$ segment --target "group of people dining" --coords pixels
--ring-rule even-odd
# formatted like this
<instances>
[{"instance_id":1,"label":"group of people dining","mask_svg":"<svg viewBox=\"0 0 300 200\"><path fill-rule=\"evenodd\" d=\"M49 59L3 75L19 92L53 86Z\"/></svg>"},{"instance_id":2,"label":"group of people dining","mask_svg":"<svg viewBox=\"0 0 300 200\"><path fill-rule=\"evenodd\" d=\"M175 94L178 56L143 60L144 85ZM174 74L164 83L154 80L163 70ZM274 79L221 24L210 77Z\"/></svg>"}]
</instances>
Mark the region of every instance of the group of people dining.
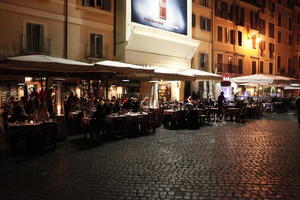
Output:
<instances>
[{"instance_id":1,"label":"group of people dining","mask_svg":"<svg viewBox=\"0 0 300 200\"><path fill-rule=\"evenodd\" d=\"M38 121L43 122L48 121L53 118L53 114L52 94L52 90L50 90L46 93L44 89L39 92L38 93L34 87L32 91L29 96L22 96L19 101L13 97L9 97L7 101L4 105L4 112L2 113L2 117L4 122L4 126L7 126L7 123L21 122L32 121Z\"/></svg>"}]
</instances>

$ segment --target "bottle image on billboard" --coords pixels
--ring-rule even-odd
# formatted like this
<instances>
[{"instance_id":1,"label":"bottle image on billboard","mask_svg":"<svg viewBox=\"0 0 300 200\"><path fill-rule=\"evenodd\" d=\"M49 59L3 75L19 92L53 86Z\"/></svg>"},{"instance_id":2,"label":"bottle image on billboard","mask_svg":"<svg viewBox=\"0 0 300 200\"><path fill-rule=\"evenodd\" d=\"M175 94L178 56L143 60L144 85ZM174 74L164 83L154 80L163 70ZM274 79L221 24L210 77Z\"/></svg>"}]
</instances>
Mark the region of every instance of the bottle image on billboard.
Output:
<instances>
[{"instance_id":1,"label":"bottle image on billboard","mask_svg":"<svg viewBox=\"0 0 300 200\"><path fill-rule=\"evenodd\" d=\"M160 19L166 20L167 18L167 0L159 0L160 14Z\"/></svg>"}]
</instances>

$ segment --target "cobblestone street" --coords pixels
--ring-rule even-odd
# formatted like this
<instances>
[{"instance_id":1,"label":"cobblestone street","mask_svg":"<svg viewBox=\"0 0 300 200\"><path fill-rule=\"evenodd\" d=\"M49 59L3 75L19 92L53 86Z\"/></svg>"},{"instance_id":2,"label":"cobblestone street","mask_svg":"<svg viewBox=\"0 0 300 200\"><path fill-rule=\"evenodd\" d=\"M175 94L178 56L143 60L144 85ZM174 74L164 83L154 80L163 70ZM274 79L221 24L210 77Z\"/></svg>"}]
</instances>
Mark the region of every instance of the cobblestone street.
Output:
<instances>
[{"instance_id":1,"label":"cobblestone street","mask_svg":"<svg viewBox=\"0 0 300 200\"><path fill-rule=\"evenodd\" d=\"M57 150L44 156L28 159L2 158L0 162L0 200L54 200L131 199L300 199L300 130L297 125L295 114L288 113L286 114L265 114L262 120L252 120L246 124L220 123L210 126L202 127L198 130L171 131L160 127L154 135L103 143L97 147L81 149L82 141L72 141L59 144Z\"/></svg>"}]
</instances>

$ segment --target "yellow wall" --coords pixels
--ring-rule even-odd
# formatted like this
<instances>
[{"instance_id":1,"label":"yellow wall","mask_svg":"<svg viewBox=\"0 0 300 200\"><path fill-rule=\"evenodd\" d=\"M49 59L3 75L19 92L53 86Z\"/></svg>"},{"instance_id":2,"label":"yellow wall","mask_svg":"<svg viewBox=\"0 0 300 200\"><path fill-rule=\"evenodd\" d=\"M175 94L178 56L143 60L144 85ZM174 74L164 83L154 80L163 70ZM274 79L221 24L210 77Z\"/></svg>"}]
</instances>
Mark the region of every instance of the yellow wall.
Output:
<instances>
[{"instance_id":1,"label":"yellow wall","mask_svg":"<svg viewBox=\"0 0 300 200\"><path fill-rule=\"evenodd\" d=\"M210 19L212 22L212 5L213 4L209 4L209 7L207 7L200 5L200 1L195 1L197 0L193 1L193 14L195 14L195 27L192 28L192 33L193 39L199 40L200 44L194 57L192 61L192 68L211 72L213 71L212 64L212 30L211 31L202 30L200 27L200 17L204 17ZM208 54L208 64L206 68L202 68L200 65L200 54L203 53ZM209 3L212 3L212 1L209 1ZM211 24L211 29L212 29L212 25Z\"/></svg>"},{"instance_id":2,"label":"yellow wall","mask_svg":"<svg viewBox=\"0 0 300 200\"><path fill-rule=\"evenodd\" d=\"M65 31L64 0L50 0L46 1L30 0L23 1L15 0L0 0L0 17L7 20L0 20L0 26L6 28L1 30L0 35L0 57L6 57L20 55L21 43L20 37L25 34L25 23L28 22L43 24L45 30L44 37L51 39L51 47L50 56L64 57L64 33ZM93 33L102 34L104 39L103 52L105 59L113 59L113 26L114 22L113 17L113 5L111 6L112 10L111 12L104 11L96 8L86 7L82 7L82 1L78 0L69 0L68 10L69 14L68 21L68 59L87 61L92 61L87 59L89 48L89 33Z\"/></svg>"}]
</instances>

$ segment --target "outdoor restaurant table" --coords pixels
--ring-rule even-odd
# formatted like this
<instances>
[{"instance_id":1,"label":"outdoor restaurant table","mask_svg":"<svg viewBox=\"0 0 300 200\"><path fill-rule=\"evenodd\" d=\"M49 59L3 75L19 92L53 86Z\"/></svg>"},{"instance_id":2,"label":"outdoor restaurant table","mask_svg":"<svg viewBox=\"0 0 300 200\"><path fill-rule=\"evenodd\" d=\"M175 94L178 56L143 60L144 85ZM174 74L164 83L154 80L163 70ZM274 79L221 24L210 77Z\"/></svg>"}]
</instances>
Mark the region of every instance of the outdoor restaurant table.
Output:
<instances>
[{"instance_id":1,"label":"outdoor restaurant table","mask_svg":"<svg viewBox=\"0 0 300 200\"><path fill-rule=\"evenodd\" d=\"M187 112L187 110L179 110L167 109L169 110L164 110L163 115L163 124L166 128L171 129L179 129L183 127L184 125L183 121L185 116L184 116Z\"/></svg>"},{"instance_id":2,"label":"outdoor restaurant table","mask_svg":"<svg viewBox=\"0 0 300 200\"><path fill-rule=\"evenodd\" d=\"M219 113L219 108L215 107L209 107L208 106L207 111L210 119L212 117L214 120L215 123L217 120L217 116Z\"/></svg>"},{"instance_id":3,"label":"outdoor restaurant table","mask_svg":"<svg viewBox=\"0 0 300 200\"><path fill-rule=\"evenodd\" d=\"M15 149L16 144L20 141L24 141L25 143L25 147L26 151L30 148L31 148L38 143L41 138L41 135L43 131L49 131L47 130L43 130L42 125L52 123L56 123L52 120L45 122L36 122L32 121L28 122L20 122L8 123L8 127L9 139L12 150L16 150Z\"/></svg>"},{"instance_id":4,"label":"outdoor restaurant table","mask_svg":"<svg viewBox=\"0 0 300 200\"><path fill-rule=\"evenodd\" d=\"M68 117L69 118L68 123L67 123L70 130L69 134L72 135L80 134L81 131L79 130L81 129L80 124L82 115L79 114L83 112L81 110L77 110L75 111L69 112Z\"/></svg>"},{"instance_id":5,"label":"outdoor restaurant table","mask_svg":"<svg viewBox=\"0 0 300 200\"><path fill-rule=\"evenodd\" d=\"M228 111L230 117L230 121L233 121L233 117L235 117L236 122L238 119L238 115L241 109L239 108L234 107L230 107L225 109Z\"/></svg>"},{"instance_id":6,"label":"outdoor restaurant table","mask_svg":"<svg viewBox=\"0 0 300 200\"><path fill-rule=\"evenodd\" d=\"M105 126L110 126L109 130L111 134L122 136L132 136L138 134L137 132L142 133L147 130L144 129L146 128L145 123L147 123L147 117L149 114L145 112L140 113L136 113L130 112L131 113L121 114L114 113L106 116L105 122ZM89 126L92 126L91 122L93 118L87 117L83 117L81 121L82 124L85 130L83 130L85 135L85 137L87 137L87 133L86 132ZM95 125L100 127L102 125L100 124Z\"/></svg>"},{"instance_id":7,"label":"outdoor restaurant table","mask_svg":"<svg viewBox=\"0 0 300 200\"><path fill-rule=\"evenodd\" d=\"M120 135L125 136L137 136L145 133L147 130L146 131L147 125L146 126L147 122L148 113L146 112L137 113L135 112L130 112L128 113L119 115L117 114L112 114L107 116L107 120L112 120L113 129Z\"/></svg>"},{"instance_id":8,"label":"outdoor restaurant table","mask_svg":"<svg viewBox=\"0 0 300 200\"><path fill-rule=\"evenodd\" d=\"M260 105L247 105L248 115L248 117L253 118L261 118L262 116L262 110Z\"/></svg>"}]
</instances>

